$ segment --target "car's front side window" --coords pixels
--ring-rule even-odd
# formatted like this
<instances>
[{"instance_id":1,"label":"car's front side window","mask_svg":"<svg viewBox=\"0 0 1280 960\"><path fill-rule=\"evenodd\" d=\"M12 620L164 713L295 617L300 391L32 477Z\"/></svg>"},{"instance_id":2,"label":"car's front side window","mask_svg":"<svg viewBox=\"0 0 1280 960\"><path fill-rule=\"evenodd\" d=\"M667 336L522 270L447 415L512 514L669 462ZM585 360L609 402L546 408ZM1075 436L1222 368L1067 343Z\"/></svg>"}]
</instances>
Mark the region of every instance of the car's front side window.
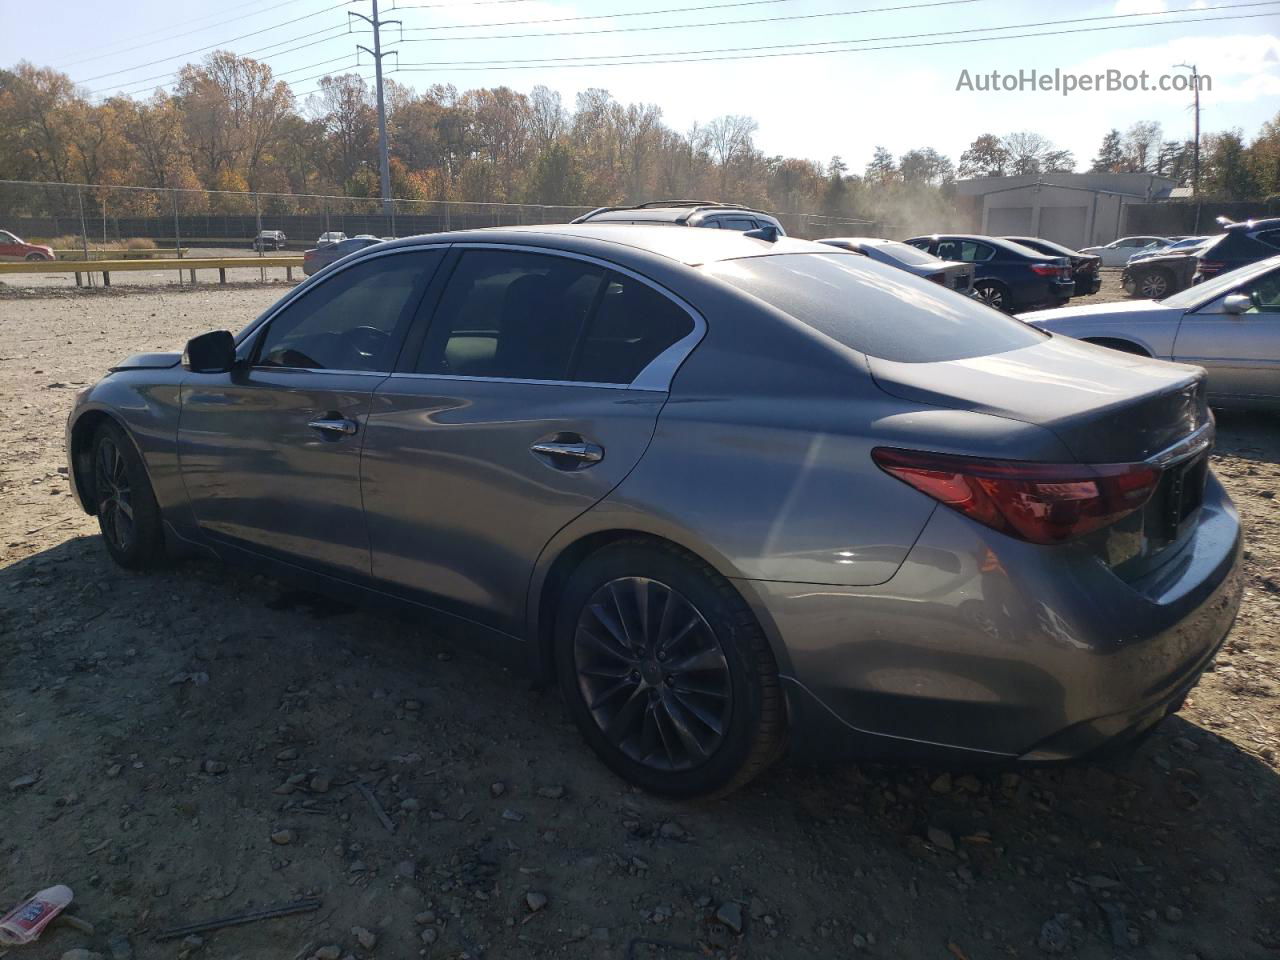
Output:
<instances>
[{"instance_id":1,"label":"car's front side window","mask_svg":"<svg viewBox=\"0 0 1280 960\"><path fill-rule=\"evenodd\" d=\"M390 372L401 337L417 307L429 279L443 257L443 250L431 251L409 251L370 258L338 272L299 296L270 320L257 348L256 366L353 371Z\"/></svg>"},{"instance_id":2,"label":"car's front side window","mask_svg":"<svg viewBox=\"0 0 1280 960\"><path fill-rule=\"evenodd\" d=\"M558 256L514 250L476 249L463 251L432 318L415 370L425 374L561 381L569 379L573 352L585 321L600 295L607 270L594 264Z\"/></svg>"},{"instance_id":3,"label":"car's front side window","mask_svg":"<svg viewBox=\"0 0 1280 960\"><path fill-rule=\"evenodd\" d=\"M0 231L0 243L13 244L21 243L20 242L17 237L5 231Z\"/></svg>"},{"instance_id":4,"label":"car's front side window","mask_svg":"<svg viewBox=\"0 0 1280 960\"><path fill-rule=\"evenodd\" d=\"M1280 270L1276 270L1255 279L1242 287L1238 292L1249 297L1252 305L1246 312L1252 314L1258 313L1275 314L1280 313Z\"/></svg>"}]
</instances>

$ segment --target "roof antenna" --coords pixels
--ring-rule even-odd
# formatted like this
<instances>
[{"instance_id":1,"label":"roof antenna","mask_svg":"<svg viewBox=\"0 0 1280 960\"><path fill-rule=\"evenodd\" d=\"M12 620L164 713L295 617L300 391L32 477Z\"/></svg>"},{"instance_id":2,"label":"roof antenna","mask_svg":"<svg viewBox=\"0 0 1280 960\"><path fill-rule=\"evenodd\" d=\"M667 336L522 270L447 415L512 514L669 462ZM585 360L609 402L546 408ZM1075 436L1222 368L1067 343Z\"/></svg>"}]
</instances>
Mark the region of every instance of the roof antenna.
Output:
<instances>
[{"instance_id":1,"label":"roof antenna","mask_svg":"<svg viewBox=\"0 0 1280 960\"><path fill-rule=\"evenodd\" d=\"M759 228L744 232L744 236L763 240L770 243L775 243L780 238L781 234L779 230L776 226L770 224Z\"/></svg>"}]
</instances>

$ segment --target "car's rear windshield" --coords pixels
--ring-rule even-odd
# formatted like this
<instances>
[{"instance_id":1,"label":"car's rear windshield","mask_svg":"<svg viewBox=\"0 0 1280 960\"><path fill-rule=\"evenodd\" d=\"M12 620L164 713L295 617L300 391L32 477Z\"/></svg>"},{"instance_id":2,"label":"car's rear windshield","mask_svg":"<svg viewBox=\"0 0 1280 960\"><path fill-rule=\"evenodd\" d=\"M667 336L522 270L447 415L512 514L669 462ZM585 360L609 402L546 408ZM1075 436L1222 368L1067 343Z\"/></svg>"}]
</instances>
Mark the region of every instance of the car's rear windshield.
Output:
<instances>
[{"instance_id":1,"label":"car's rear windshield","mask_svg":"<svg viewBox=\"0 0 1280 960\"><path fill-rule=\"evenodd\" d=\"M901 262L914 265L923 265L937 262L938 258L922 250L897 241L892 241L874 245L889 256Z\"/></svg>"},{"instance_id":2,"label":"car's rear windshield","mask_svg":"<svg viewBox=\"0 0 1280 960\"><path fill-rule=\"evenodd\" d=\"M871 356L898 362L934 362L994 354L1036 344L1048 335L960 294L895 268L852 254L784 254L728 260L707 264L706 272L766 302L842 344Z\"/></svg>"}]
</instances>

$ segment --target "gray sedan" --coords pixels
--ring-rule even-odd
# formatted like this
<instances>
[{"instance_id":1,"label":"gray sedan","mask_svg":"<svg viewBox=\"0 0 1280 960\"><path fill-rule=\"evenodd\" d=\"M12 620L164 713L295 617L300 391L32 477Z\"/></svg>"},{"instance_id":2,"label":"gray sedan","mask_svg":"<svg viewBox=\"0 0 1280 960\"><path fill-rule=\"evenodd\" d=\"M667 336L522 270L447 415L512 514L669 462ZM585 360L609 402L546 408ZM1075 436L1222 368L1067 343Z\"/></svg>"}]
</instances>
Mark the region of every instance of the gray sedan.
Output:
<instances>
[{"instance_id":1,"label":"gray sedan","mask_svg":"<svg viewBox=\"0 0 1280 960\"><path fill-rule=\"evenodd\" d=\"M817 242L858 253L968 295L973 294L974 266L969 263L945 260L905 243L879 238L856 237L822 239Z\"/></svg>"},{"instance_id":2,"label":"gray sedan","mask_svg":"<svg viewBox=\"0 0 1280 960\"><path fill-rule=\"evenodd\" d=\"M191 339L184 352L132 356L78 396L66 429L72 487L119 565L143 569L190 550L302 580L338 597L369 596L465 626L472 644L497 651L533 682L556 682L587 743L616 773L649 790L675 796L721 793L747 781L783 754L940 755L971 760L1061 760L1140 733L1177 708L1221 644L1240 602L1240 529L1231 501L1207 467L1214 432L1200 369L1152 361L1048 334L905 272L819 243L722 231L609 223L447 233L395 241L360 251L303 282L236 335L219 330Z\"/></svg>"},{"instance_id":3,"label":"gray sedan","mask_svg":"<svg viewBox=\"0 0 1280 960\"><path fill-rule=\"evenodd\" d=\"M1024 313L1020 317L1039 328L1127 352L1203 366L1208 373L1208 396L1214 405L1280 409L1280 257L1273 257L1188 288L1165 299L1090 305Z\"/></svg>"}]
</instances>

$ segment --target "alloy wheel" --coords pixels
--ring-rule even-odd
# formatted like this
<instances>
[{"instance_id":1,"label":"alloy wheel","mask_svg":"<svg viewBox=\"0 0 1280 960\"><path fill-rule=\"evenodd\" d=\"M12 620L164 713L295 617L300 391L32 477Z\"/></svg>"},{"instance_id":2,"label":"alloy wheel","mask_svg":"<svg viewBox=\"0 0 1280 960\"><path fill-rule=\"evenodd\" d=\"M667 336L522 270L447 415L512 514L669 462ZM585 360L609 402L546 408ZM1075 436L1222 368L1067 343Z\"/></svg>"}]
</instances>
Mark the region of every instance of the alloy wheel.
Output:
<instances>
[{"instance_id":1,"label":"alloy wheel","mask_svg":"<svg viewBox=\"0 0 1280 960\"><path fill-rule=\"evenodd\" d=\"M633 761L657 770L680 771L697 767L715 754L727 731L732 710L732 682L729 664L713 629L690 600L660 581L642 577L625 577L609 581L597 589L582 608L575 629L573 655L580 694L598 728L611 743Z\"/></svg>"},{"instance_id":2,"label":"alloy wheel","mask_svg":"<svg viewBox=\"0 0 1280 960\"><path fill-rule=\"evenodd\" d=\"M1142 296L1148 299L1159 299L1166 295L1168 287L1168 281L1162 273L1151 272L1143 275L1140 285Z\"/></svg>"},{"instance_id":3,"label":"alloy wheel","mask_svg":"<svg viewBox=\"0 0 1280 960\"><path fill-rule=\"evenodd\" d=\"M128 551L133 544L135 535L133 502L126 459L113 438L105 437L99 441L95 463L95 486L98 496L98 512L103 532L111 541L113 546L122 552Z\"/></svg>"},{"instance_id":4,"label":"alloy wheel","mask_svg":"<svg viewBox=\"0 0 1280 960\"><path fill-rule=\"evenodd\" d=\"M977 292L980 299L988 305L996 309L1003 309L1003 293L998 287L991 285L985 285L978 288Z\"/></svg>"}]
</instances>

